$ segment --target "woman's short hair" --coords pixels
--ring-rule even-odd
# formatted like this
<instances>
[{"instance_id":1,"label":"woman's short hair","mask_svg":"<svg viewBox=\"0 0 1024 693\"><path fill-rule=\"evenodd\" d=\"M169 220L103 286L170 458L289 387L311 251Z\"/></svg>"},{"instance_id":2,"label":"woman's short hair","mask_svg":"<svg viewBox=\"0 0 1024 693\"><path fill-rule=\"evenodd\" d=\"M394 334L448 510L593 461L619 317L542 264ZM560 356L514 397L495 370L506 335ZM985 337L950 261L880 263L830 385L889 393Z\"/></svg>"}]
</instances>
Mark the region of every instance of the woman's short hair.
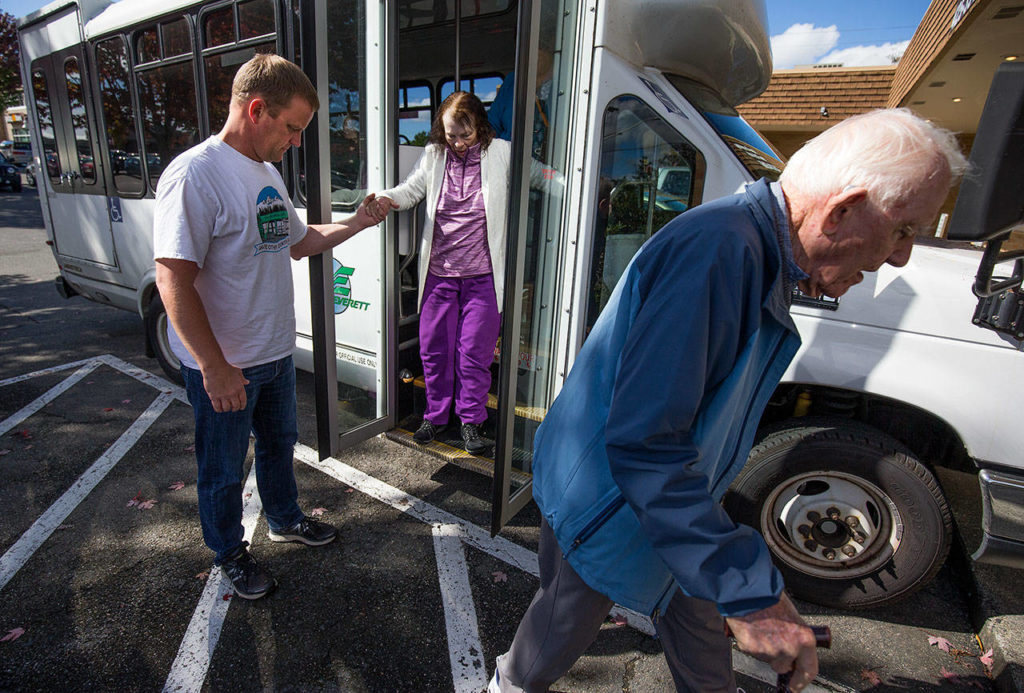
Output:
<instances>
[{"instance_id":1,"label":"woman's short hair","mask_svg":"<svg viewBox=\"0 0 1024 693\"><path fill-rule=\"evenodd\" d=\"M848 118L811 139L790 158L780 178L781 182L807 196L814 198L824 198L851 186L867 188L872 200L886 210L892 210L909 199L926 181L948 175L950 187L962 176L967 167L967 160L961 152L954 134L919 117L906 108L876 110Z\"/></svg>"},{"instance_id":2,"label":"woman's short hair","mask_svg":"<svg viewBox=\"0 0 1024 693\"><path fill-rule=\"evenodd\" d=\"M445 130L443 120L444 114L449 114L455 122L465 127L476 131L478 139L483 150L487 148L496 135L495 130L488 120L486 110L479 98L472 93L461 91L455 91L442 102L434 119L427 142L440 146L446 146Z\"/></svg>"},{"instance_id":3,"label":"woman's short hair","mask_svg":"<svg viewBox=\"0 0 1024 693\"><path fill-rule=\"evenodd\" d=\"M258 54L242 65L236 73L232 85L232 100L243 105L253 98L258 96L266 102L272 116L276 116L279 111L289 106L296 95L303 98L315 112L319 109L319 99L314 86L298 66L284 58L273 54Z\"/></svg>"}]
</instances>

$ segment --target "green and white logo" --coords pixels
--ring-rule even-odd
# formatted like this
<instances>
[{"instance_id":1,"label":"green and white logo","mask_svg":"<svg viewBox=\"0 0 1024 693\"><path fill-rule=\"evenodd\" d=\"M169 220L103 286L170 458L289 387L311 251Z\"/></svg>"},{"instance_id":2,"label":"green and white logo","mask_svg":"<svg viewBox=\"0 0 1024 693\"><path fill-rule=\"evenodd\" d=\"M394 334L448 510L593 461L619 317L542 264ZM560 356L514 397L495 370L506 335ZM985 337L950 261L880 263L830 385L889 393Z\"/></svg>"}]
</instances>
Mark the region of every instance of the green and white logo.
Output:
<instances>
[{"instance_id":1,"label":"green and white logo","mask_svg":"<svg viewBox=\"0 0 1024 693\"><path fill-rule=\"evenodd\" d=\"M334 274L334 314L340 314L351 308L358 310L369 310L369 302L352 299L352 276L356 268L344 266L335 258L333 262Z\"/></svg>"},{"instance_id":2,"label":"green and white logo","mask_svg":"<svg viewBox=\"0 0 1024 693\"><path fill-rule=\"evenodd\" d=\"M275 188L270 185L261 190L257 198L257 221L261 242L255 245L255 255L265 252L277 252L289 246L289 217L287 205L284 200Z\"/></svg>"}]
</instances>

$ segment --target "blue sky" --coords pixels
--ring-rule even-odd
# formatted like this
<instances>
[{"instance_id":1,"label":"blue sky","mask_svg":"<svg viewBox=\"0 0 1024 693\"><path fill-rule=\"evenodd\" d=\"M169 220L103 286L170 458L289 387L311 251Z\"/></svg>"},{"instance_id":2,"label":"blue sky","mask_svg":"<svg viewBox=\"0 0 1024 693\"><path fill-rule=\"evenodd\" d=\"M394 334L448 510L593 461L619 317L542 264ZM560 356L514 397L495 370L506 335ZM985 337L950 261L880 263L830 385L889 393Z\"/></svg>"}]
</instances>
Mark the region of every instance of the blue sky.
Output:
<instances>
[{"instance_id":1,"label":"blue sky","mask_svg":"<svg viewBox=\"0 0 1024 693\"><path fill-rule=\"evenodd\" d=\"M892 58L902 53L929 5L928 0L766 0L767 4L775 68L782 69L819 62L839 62L849 66L883 65L892 63ZM0 0L0 9L20 17L48 4L45 0Z\"/></svg>"}]
</instances>

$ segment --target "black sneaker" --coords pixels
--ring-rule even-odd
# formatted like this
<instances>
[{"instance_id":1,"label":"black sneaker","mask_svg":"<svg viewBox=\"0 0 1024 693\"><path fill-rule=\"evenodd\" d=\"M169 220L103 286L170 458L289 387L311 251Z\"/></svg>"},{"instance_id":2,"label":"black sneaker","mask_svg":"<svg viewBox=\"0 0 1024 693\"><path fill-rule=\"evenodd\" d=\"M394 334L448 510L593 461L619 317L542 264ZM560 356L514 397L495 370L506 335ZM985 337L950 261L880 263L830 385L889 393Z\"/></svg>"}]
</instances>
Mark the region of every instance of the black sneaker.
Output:
<instances>
[{"instance_id":1,"label":"black sneaker","mask_svg":"<svg viewBox=\"0 0 1024 693\"><path fill-rule=\"evenodd\" d=\"M299 542L311 546L319 546L332 542L337 536L337 530L330 525L319 521L304 517L300 522L291 527L280 530L269 530L268 535L271 540L277 542Z\"/></svg>"},{"instance_id":2,"label":"black sneaker","mask_svg":"<svg viewBox=\"0 0 1024 693\"><path fill-rule=\"evenodd\" d=\"M420 426L413 435L414 440L422 444L428 443L434 440L436 436L446 429L447 425L436 425L424 419Z\"/></svg>"},{"instance_id":3,"label":"black sneaker","mask_svg":"<svg viewBox=\"0 0 1024 693\"><path fill-rule=\"evenodd\" d=\"M465 446L466 451L472 455L480 455L489 449L491 444L479 435L479 424L465 423L461 427L461 433Z\"/></svg>"},{"instance_id":4,"label":"black sneaker","mask_svg":"<svg viewBox=\"0 0 1024 693\"><path fill-rule=\"evenodd\" d=\"M222 562L219 567L225 576L230 580L236 596L249 600L256 600L269 594L277 585L277 581L259 565L246 548L247 544L244 542L238 553Z\"/></svg>"}]
</instances>

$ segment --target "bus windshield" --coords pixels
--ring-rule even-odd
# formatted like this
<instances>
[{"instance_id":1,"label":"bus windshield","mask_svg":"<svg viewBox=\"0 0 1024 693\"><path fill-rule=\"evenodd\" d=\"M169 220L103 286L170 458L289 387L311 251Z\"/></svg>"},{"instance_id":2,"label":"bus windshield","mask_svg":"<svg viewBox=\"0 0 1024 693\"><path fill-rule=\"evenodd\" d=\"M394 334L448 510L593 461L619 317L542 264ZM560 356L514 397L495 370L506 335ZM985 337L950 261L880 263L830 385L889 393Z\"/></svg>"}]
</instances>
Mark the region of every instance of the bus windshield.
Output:
<instances>
[{"instance_id":1,"label":"bus windshield","mask_svg":"<svg viewBox=\"0 0 1024 693\"><path fill-rule=\"evenodd\" d=\"M780 156L760 134L738 115L735 109L724 101L716 92L697 82L677 75L666 75L670 82L693 104L699 109L705 118L737 157L744 167L756 178L766 178L773 181L778 179L784 164Z\"/></svg>"}]
</instances>

